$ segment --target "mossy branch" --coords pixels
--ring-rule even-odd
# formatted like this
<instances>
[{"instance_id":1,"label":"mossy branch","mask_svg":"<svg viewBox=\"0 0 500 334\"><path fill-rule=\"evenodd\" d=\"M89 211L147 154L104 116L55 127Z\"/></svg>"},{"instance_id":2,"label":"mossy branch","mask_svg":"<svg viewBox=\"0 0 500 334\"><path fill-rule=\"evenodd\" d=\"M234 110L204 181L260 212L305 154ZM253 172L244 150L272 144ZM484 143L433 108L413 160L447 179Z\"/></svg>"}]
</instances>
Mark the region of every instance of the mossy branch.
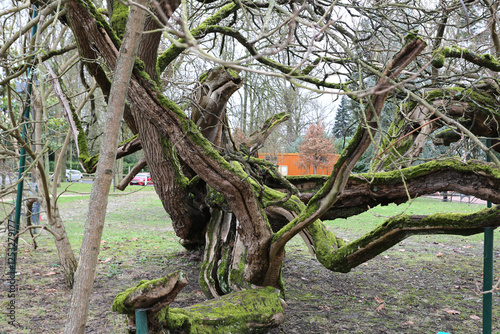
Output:
<instances>
[{"instance_id":1,"label":"mossy branch","mask_svg":"<svg viewBox=\"0 0 500 334\"><path fill-rule=\"evenodd\" d=\"M56 72L49 63L45 63L50 75L51 75L55 93L60 101L69 124L76 144L78 155L78 159L83 169L90 173L94 173L99 158L99 154L91 155L88 147L86 135L78 115L79 111L83 108L83 103L77 110L73 105L72 101L68 98ZM136 134L130 138L122 142L117 150L117 158L120 158L129 154L131 154L141 149L141 143ZM92 95L91 91L87 96L86 101Z\"/></svg>"},{"instance_id":2,"label":"mossy branch","mask_svg":"<svg viewBox=\"0 0 500 334\"><path fill-rule=\"evenodd\" d=\"M194 38L199 38L205 36L207 31L207 27L217 24L222 20L227 17L233 13L239 8L239 4L235 3L231 3L224 6L218 11L213 15L208 18L204 21L197 27L191 30L190 33ZM186 48L181 45L185 44L185 39L178 39L177 43L173 44L158 57L157 64L157 70L160 75L172 61L186 49Z\"/></svg>"},{"instance_id":3,"label":"mossy branch","mask_svg":"<svg viewBox=\"0 0 500 334\"><path fill-rule=\"evenodd\" d=\"M289 119L290 115L284 112L282 112L272 116L266 120L259 130L251 134L245 141L240 144L240 149L246 153L246 154L251 155L260 147L271 133L276 127Z\"/></svg>"},{"instance_id":4,"label":"mossy branch","mask_svg":"<svg viewBox=\"0 0 500 334\"><path fill-rule=\"evenodd\" d=\"M182 271L178 271L170 274L162 278L149 281L144 280L140 281L137 285L118 294L113 301L112 311L133 316L137 308L151 308L150 312L154 313L158 311L163 307L170 304L181 290L188 283Z\"/></svg>"},{"instance_id":5,"label":"mossy branch","mask_svg":"<svg viewBox=\"0 0 500 334\"><path fill-rule=\"evenodd\" d=\"M477 161L463 162L457 159L450 158L445 160L429 162L395 171L352 175L344 191L335 204L321 216L321 219L329 219L346 218L365 211L378 205L386 205L392 203L405 203L411 198L443 191L455 191L462 194L469 195L496 203L500 203L500 172L494 164ZM306 204L325 180L326 176L316 176L314 177L299 177L289 178L294 185L301 190L301 200Z\"/></svg>"},{"instance_id":6,"label":"mossy branch","mask_svg":"<svg viewBox=\"0 0 500 334\"><path fill-rule=\"evenodd\" d=\"M249 51L250 55L254 56L257 61L264 65L277 70L286 75L305 82L311 83L319 87L323 87L335 89L343 89L346 84L331 83L307 75L313 70L310 66L306 66L303 70L296 70L294 67L285 65L266 57L260 55L253 45L239 32L229 27L219 26L214 25L206 28L205 33L221 33L227 36L233 37L235 39L244 47ZM324 59L327 61L331 62L331 59Z\"/></svg>"},{"instance_id":7,"label":"mossy branch","mask_svg":"<svg viewBox=\"0 0 500 334\"><path fill-rule=\"evenodd\" d=\"M148 308L148 327L152 333L162 332L166 329L178 333L218 333L222 334L229 333L254 333L267 332L269 328L276 327L284 321L284 302L281 298L279 291L271 287L252 289L231 293L216 299L210 300L184 308L173 308L169 306L183 287L188 283L181 272L175 272L163 278L149 281L141 281L135 286L117 295L113 301L112 311L127 315L131 324L135 318L135 308Z\"/></svg>"},{"instance_id":8,"label":"mossy branch","mask_svg":"<svg viewBox=\"0 0 500 334\"><path fill-rule=\"evenodd\" d=\"M423 138L443 125L443 116L435 116L429 108L421 106L413 99L400 106L397 115L390 125L387 135L382 141L378 156L375 162L376 170L383 168L389 169L392 164L404 156L408 164L420 152L425 142ZM436 89L426 92L424 98L428 105L436 106L441 105L447 112L447 116L452 117L464 125L472 132L477 135L497 137L497 124L500 119L495 96L482 87L476 87L471 88L451 87Z\"/></svg>"},{"instance_id":9,"label":"mossy branch","mask_svg":"<svg viewBox=\"0 0 500 334\"><path fill-rule=\"evenodd\" d=\"M485 209L472 214L436 214L428 216L417 216L405 215L397 216L388 220L370 232L358 239L342 247L338 251L328 254L322 252L321 256L317 255L318 260L327 268L333 271L344 272L348 272L353 268L371 259L405 239L413 235L432 234L446 234L467 236L484 232L484 227L491 227L495 228L500 226L500 205L492 209Z\"/></svg>"},{"instance_id":10,"label":"mossy branch","mask_svg":"<svg viewBox=\"0 0 500 334\"><path fill-rule=\"evenodd\" d=\"M462 137L458 132L451 128L447 128L436 133L432 141L434 145L438 145L449 146L453 143L459 141Z\"/></svg>"},{"instance_id":11,"label":"mossy branch","mask_svg":"<svg viewBox=\"0 0 500 334\"><path fill-rule=\"evenodd\" d=\"M110 21L111 26L119 39L123 39L124 31L125 33L125 28L129 13L129 6L126 5L119 1L112 1L113 7L111 16Z\"/></svg>"},{"instance_id":12,"label":"mossy branch","mask_svg":"<svg viewBox=\"0 0 500 334\"><path fill-rule=\"evenodd\" d=\"M73 105L72 101L67 96L59 76L56 72L48 61L45 65L52 79L51 82L55 93L59 100L73 135L77 147L78 159L83 169L88 172L93 172L93 169L98 159L90 156L87 143L87 139L77 112Z\"/></svg>"},{"instance_id":13,"label":"mossy branch","mask_svg":"<svg viewBox=\"0 0 500 334\"><path fill-rule=\"evenodd\" d=\"M109 25L107 20L99 10L95 6L93 2L88 0L81 0L81 4L86 8L96 21L97 26L105 31L113 43L116 48L119 49L121 45L121 39L117 35L110 25ZM125 19L126 20L128 16L128 12Z\"/></svg>"},{"instance_id":14,"label":"mossy branch","mask_svg":"<svg viewBox=\"0 0 500 334\"><path fill-rule=\"evenodd\" d=\"M379 82L373 89L373 95L371 101L372 109L368 109L366 114L367 124L360 126L350 143L342 153L334 167L331 175L320 190L312 198L305 209L301 212L299 216L274 235L271 247L280 249L294 236L306 227L313 223L335 203L343 191L348 181L350 173L355 164L370 144L373 136L373 132L377 130L378 124L375 120L379 117L386 99L390 85L390 81L395 79L408 64L412 61L423 51L426 46L425 42L418 38L414 38L404 46L401 50L391 61L387 66Z\"/></svg>"},{"instance_id":15,"label":"mossy branch","mask_svg":"<svg viewBox=\"0 0 500 334\"><path fill-rule=\"evenodd\" d=\"M477 54L467 49L456 46L450 47L444 47L438 50L435 54L435 58L432 64L435 68L439 68L443 67L446 58L455 58L464 59L476 65L487 68L491 70L496 72L500 72L500 61L490 54Z\"/></svg>"}]
</instances>

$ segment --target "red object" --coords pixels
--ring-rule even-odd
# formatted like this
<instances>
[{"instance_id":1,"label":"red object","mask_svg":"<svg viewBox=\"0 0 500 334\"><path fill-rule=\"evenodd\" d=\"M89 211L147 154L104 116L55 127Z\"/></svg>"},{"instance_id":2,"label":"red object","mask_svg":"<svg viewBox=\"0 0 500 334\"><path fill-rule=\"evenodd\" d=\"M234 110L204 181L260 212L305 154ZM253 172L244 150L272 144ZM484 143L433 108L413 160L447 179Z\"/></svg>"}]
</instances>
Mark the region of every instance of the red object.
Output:
<instances>
[{"instance_id":1,"label":"red object","mask_svg":"<svg viewBox=\"0 0 500 334\"><path fill-rule=\"evenodd\" d=\"M132 180L129 184L132 185L138 185L145 186L143 185L153 184L150 173L138 173Z\"/></svg>"}]
</instances>

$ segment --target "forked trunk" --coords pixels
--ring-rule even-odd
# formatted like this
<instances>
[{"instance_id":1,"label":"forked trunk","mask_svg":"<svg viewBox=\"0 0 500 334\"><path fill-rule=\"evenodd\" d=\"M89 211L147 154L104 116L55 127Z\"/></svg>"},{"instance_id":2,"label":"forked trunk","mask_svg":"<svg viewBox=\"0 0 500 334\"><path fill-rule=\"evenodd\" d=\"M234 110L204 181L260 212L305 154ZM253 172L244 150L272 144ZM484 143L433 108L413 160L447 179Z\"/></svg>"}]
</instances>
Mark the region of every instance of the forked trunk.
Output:
<instances>
[{"instance_id":1,"label":"forked trunk","mask_svg":"<svg viewBox=\"0 0 500 334\"><path fill-rule=\"evenodd\" d=\"M206 242L199 280L199 282L205 294L208 298L212 298L224 295L233 292L248 289L251 285L244 279L244 271L246 263L246 250L238 233L238 222L234 214L220 210L212 210L211 218L206 233Z\"/></svg>"}]
</instances>

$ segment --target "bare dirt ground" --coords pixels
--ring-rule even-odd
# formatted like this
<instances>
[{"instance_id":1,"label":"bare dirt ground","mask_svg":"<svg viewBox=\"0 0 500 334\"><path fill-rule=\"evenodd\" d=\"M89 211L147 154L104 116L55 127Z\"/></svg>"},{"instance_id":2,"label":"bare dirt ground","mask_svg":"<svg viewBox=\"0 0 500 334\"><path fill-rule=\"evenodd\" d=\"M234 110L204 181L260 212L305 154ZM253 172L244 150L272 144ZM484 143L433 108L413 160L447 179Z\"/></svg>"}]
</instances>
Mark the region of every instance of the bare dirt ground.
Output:
<instances>
[{"instance_id":1,"label":"bare dirt ground","mask_svg":"<svg viewBox=\"0 0 500 334\"><path fill-rule=\"evenodd\" d=\"M280 326L270 333L399 333L481 333L482 302L479 292L482 280L482 243L479 238L423 236L406 240L387 252L346 274L334 273L325 269L303 249L298 241L288 249L283 271L286 288L286 321ZM136 284L139 280L157 278L176 270L184 270L190 282L172 306L181 307L204 301L204 296L197 282L200 254L187 252L175 247L165 250L140 236L133 223L122 223L122 219L136 219L128 214L126 218L112 215L105 225L120 224L138 235L114 242L112 236L107 236L95 281L86 333L126 333L125 317L111 312L111 305L116 294ZM70 291L65 285L57 263L57 258L50 235L43 235L38 238L39 247L35 251L26 244L21 245L16 283L16 326L7 325L6 313L10 300L7 296L9 286L0 282L0 333L61 333L70 300ZM87 202L81 199L61 206L67 224L83 224ZM173 242L171 228L152 223L150 232L169 242ZM130 197L115 197L110 199L110 210L117 213L123 205L129 205ZM494 297L494 332L500 331L500 297L497 293ZM495 267L498 274L499 250L495 248ZM348 231L340 231L343 238L352 238ZM1 267L6 257L0 257ZM497 243L500 236L495 232Z\"/></svg>"}]
</instances>

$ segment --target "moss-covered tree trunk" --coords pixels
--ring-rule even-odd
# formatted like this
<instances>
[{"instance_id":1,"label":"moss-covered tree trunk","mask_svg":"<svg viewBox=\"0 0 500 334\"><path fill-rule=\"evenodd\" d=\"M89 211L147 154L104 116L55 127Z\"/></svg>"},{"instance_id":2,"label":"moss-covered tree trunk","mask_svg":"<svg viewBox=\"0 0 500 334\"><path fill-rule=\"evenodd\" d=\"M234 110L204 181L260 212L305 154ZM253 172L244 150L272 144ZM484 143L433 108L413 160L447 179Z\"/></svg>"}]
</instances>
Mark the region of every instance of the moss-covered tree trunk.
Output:
<instances>
[{"instance_id":1,"label":"moss-covered tree trunk","mask_svg":"<svg viewBox=\"0 0 500 334\"><path fill-rule=\"evenodd\" d=\"M141 73L136 72L129 89L130 111L155 183L155 188L172 219L177 235L191 243L198 244L204 241L204 234L209 217L204 199L205 183L210 183L214 190L226 198L230 207L240 223L241 239L247 251L245 271L247 280L256 284L261 283L268 264L267 246L271 236L271 230L255 195L254 185L248 181L244 182L246 173L241 166L230 165L221 158L208 141L204 142L196 124L183 117L178 107L148 87L148 79L141 77ZM88 59L95 59L97 55L96 50L113 67L116 63L116 45L112 44L107 31L95 23L100 14L88 2L85 6L77 2L70 2L67 7L71 25L78 42L80 53ZM237 76L229 75L230 80L219 85L203 86L201 97L206 96L211 98L204 107L210 110L224 111L226 102L214 104L213 101L220 101L215 96L225 96L225 102L239 85L234 80ZM220 114L211 121L202 126L208 129L217 129L214 141L222 141L221 130L224 115ZM105 73L93 63L89 66L99 83L106 90L107 81L101 76ZM212 127L213 120L221 125Z\"/></svg>"},{"instance_id":2,"label":"moss-covered tree trunk","mask_svg":"<svg viewBox=\"0 0 500 334\"><path fill-rule=\"evenodd\" d=\"M331 176L321 182L322 187L304 203L300 202L301 194L271 166L251 156L273 128L287 117L280 114L269 120L258 132L239 147L232 143L225 119L225 104L242 83L237 74L223 68L211 69L200 79L191 119L177 105L162 94L156 72L152 74L149 57L142 58L144 64L137 62L128 93L129 108L127 122L137 132L155 183L155 188L166 210L170 214L176 234L184 240L186 245L204 245L205 250L200 283L209 298L228 294L225 300L243 298L243 316L238 318L238 323L248 325L253 313L264 314L266 301L276 306L275 288L281 288L281 267L283 263L285 245L295 235L303 233L311 249L322 264L329 269L345 272L394 245L392 238L398 240L414 233L475 233L486 225L467 217L460 217L451 223L439 217L404 217L398 220L390 220L386 224L352 243L347 244L326 229L318 219L351 200L360 205L350 205L347 216L365 209L373 202L382 202L384 197L377 197L379 188L387 194L396 183L399 197L409 192L401 176L389 175L378 186L376 177L354 180L349 177L355 163L370 144L378 126L377 120L393 83L405 67L416 58L425 47L424 41L411 36L407 43L388 65L367 101L370 107L366 114L367 122L359 129L352 142L343 153ZM113 70L116 63L116 49L120 42L111 29L90 2L71 1L67 6L71 24L82 55L87 59L104 59ZM222 302L217 301L171 313L167 310L155 313L156 321L168 330L190 331L200 327L206 332L224 332L229 322L222 310ZM88 65L104 91L109 83L102 68L93 62ZM252 305L252 286L267 286L257 293L262 300ZM498 225L497 211L484 213L489 216L487 226ZM360 199L348 191L350 184L359 188ZM258 318L262 327L273 323L268 317ZM171 59L180 53L181 46L173 45L177 49ZM429 185L426 189L431 192L436 186ZM431 166L431 170L438 170L440 166Z\"/></svg>"}]
</instances>

